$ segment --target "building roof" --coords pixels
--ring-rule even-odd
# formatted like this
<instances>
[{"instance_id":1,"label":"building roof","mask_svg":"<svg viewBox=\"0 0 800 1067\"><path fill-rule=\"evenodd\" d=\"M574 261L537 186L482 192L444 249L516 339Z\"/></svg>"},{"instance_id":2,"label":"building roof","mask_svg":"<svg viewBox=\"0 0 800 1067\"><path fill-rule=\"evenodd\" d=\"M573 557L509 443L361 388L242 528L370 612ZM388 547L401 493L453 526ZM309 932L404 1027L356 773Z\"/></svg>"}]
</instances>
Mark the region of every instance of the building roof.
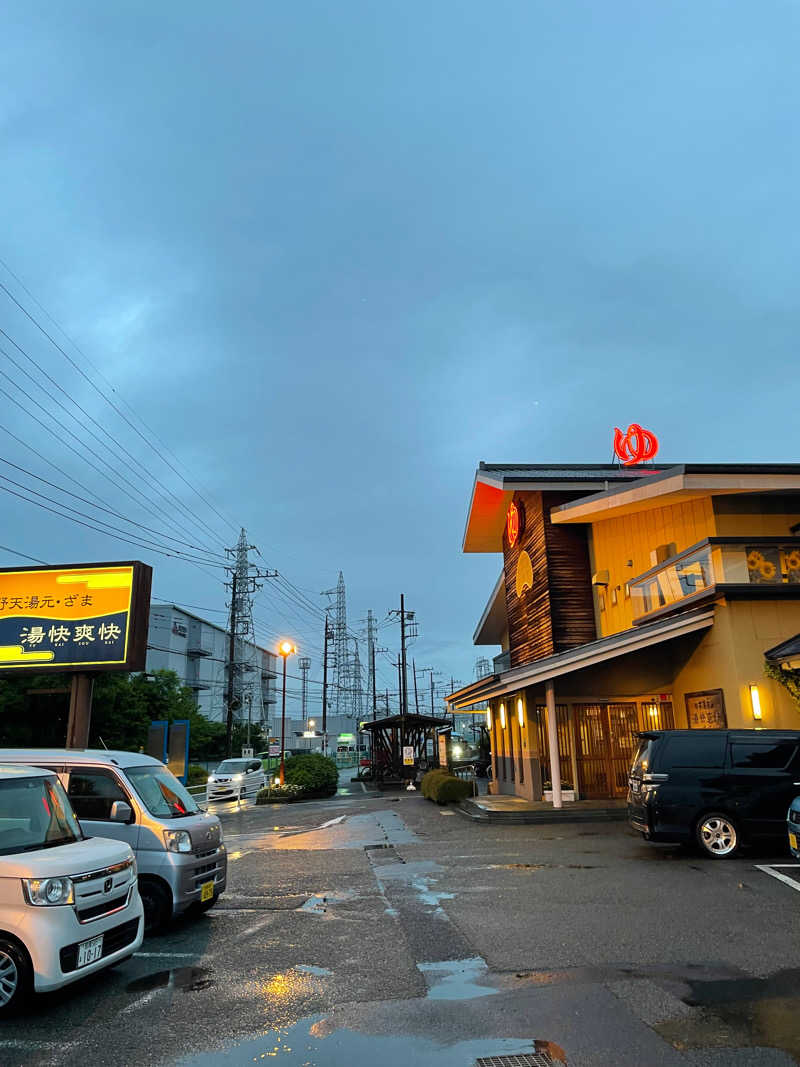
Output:
<instances>
[{"instance_id":1,"label":"building roof","mask_svg":"<svg viewBox=\"0 0 800 1067\"><path fill-rule=\"evenodd\" d=\"M473 635L473 645L497 645L502 643L502 638L508 627L507 610L505 592L504 572L502 570L495 585Z\"/></svg>"},{"instance_id":2,"label":"building roof","mask_svg":"<svg viewBox=\"0 0 800 1067\"><path fill-rule=\"evenodd\" d=\"M412 713L405 715L398 714L374 720L366 720L360 725L361 732L370 732L382 729L398 727L402 725L407 728L426 726L431 727L452 726L450 719L434 717Z\"/></svg>"},{"instance_id":3,"label":"building roof","mask_svg":"<svg viewBox=\"0 0 800 1067\"><path fill-rule=\"evenodd\" d=\"M677 614L585 644L553 656L546 657L480 680L449 695L446 700L455 710L472 705L479 700L499 696L598 664L611 659L709 627L713 624L714 612L713 607Z\"/></svg>"},{"instance_id":4,"label":"building roof","mask_svg":"<svg viewBox=\"0 0 800 1067\"><path fill-rule=\"evenodd\" d=\"M584 496L551 511L552 522L585 522L711 494L783 492L800 492L800 464L644 464L627 467L591 464L488 464L482 461L476 471L463 541L463 552L500 552L506 513L515 491L586 491Z\"/></svg>"}]
</instances>

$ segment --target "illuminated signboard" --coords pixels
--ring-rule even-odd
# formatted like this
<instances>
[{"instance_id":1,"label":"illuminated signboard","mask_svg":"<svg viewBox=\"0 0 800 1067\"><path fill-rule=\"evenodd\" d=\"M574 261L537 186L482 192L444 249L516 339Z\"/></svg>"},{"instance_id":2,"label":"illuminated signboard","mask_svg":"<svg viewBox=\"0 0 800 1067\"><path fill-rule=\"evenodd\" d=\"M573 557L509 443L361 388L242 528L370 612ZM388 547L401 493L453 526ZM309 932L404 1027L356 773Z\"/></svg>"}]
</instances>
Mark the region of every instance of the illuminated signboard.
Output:
<instances>
[{"instance_id":1,"label":"illuminated signboard","mask_svg":"<svg viewBox=\"0 0 800 1067\"><path fill-rule=\"evenodd\" d=\"M624 466L646 462L654 458L658 450L658 438L651 432L644 429L638 424L631 424L625 433L615 426L614 435L614 452Z\"/></svg>"},{"instance_id":2,"label":"illuminated signboard","mask_svg":"<svg viewBox=\"0 0 800 1067\"><path fill-rule=\"evenodd\" d=\"M507 513L507 535L509 547L513 547L518 539L519 533L519 513L516 506L512 501Z\"/></svg>"},{"instance_id":3,"label":"illuminated signboard","mask_svg":"<svg viewBox=\"0 0 800 1067\"><path fill-rule=\"evenodd\" d=\"M35 672L64 671L144 670L152 568L137 562L60 567L0 569L0 671L19 670Z\"/></svg>"}]
</instances>

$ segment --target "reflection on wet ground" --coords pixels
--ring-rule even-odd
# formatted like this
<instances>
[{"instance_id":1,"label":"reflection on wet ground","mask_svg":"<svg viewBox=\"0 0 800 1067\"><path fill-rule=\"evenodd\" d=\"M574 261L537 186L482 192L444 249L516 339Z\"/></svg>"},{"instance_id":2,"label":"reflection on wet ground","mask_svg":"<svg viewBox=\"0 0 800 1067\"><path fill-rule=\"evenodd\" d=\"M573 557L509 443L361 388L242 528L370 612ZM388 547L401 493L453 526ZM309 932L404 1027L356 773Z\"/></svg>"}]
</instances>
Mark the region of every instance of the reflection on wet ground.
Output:
<instances>
[{"instance_id":1,"label":"reflection on wet ground","mask_svg":"<svg viewBox=\"0 0 800 1067\"><path fill-rule=\"evenodd\" d=\"M132 993L147 992L162 988L172 988L186 992L191 992L205 989L215 984L214 980L207 969L198 967L183 967L167 970L162 970L127 983L126 990Z\"/></svg>"},{"instance_id":2,"label":"reflection on wet ground","mask_svg":"<svg viewBox=\"0 0 800 1067\"><path fill-rule=\"evenodd\" d=\"M469 1040L446 1044L417 1036L373 1035L342 1029L329 1034L323 1017L304 1019L294 1025L239 1044L222 1052L205 1054L180 1060L181 1067L214 1067L221 1064L232 1067L277 1057L285 1067L351 1067L355 1064L381 1063L381 1067L408 1067L412 1064L422 1067L469 1067L480 1057L534 1053L536 1043L531 1040L505 1039Z\"/></svg>"},{"instance_id":3,"label":"reflection on wet ground","mask_svg":"<svg viewBox=\"0 0 800 1067\"><path fill-rule=\"evenodd\" d=\"M464 1000L498 993L499 989L477 983L488 975L487 963L480 957L475 957L470 959L424 963L418 963L417 967L423 974L428 985L427 999Z\"/></svg>"}]
</instances>

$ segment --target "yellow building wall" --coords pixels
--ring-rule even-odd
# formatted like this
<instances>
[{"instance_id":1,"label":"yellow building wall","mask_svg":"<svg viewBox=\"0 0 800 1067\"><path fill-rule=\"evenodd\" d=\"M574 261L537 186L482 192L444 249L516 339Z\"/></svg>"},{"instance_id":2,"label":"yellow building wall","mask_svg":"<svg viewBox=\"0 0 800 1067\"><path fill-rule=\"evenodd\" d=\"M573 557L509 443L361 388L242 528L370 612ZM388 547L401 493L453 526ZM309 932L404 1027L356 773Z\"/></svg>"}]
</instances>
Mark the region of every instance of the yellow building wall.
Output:
<instances>
[{"instance_id":1,"label":"yellow building wall","mask_svg":"<svg viewBox=\"0 0 800 1067\"><path fill-rule=\"evenodd\" d=\"M717 535L722 537L753 536L791 536L791 526L800 523L800 514L797 497L749 495L720 496L713 498L713 507L716 525Z\"/></svg>"},{"instance_id":2,"label":"yellow building wall","mask_svg":"<svg viewBox=\"0 0 800 1067\"><path fill-rule=\"evenodd\" d=\"M714 625L676 677L672 687L677 728L687 726L685 693L722 688L724 695L728 726L732 728L800 729L800 711L782 686L764 676L764 651L800 632L800 601L783 601L777 598L760 600L745 599L716 603ZM763 718L760 722L754 722L749 687L752 683L758 685Z\"/></svg>"},{"instance_id":3,"label":"yellow building wall","mask_svg":"<svg viewBox=\"0 0 800 1067\"><path fill-rule=\"evenodd\" d=\"M625 584L652 567L651 553L657 546L674 543L677 553L716 533L715 516L711 498L707 497L659 508L655 508L594 523L591 530L592 564L594 572L609 571L609 586L595 593L596 601L603 595L606 609L597 611L598 636L604 637L627 629L633 625L633 600L625 594Z\"/></svg>"}]
</instances>

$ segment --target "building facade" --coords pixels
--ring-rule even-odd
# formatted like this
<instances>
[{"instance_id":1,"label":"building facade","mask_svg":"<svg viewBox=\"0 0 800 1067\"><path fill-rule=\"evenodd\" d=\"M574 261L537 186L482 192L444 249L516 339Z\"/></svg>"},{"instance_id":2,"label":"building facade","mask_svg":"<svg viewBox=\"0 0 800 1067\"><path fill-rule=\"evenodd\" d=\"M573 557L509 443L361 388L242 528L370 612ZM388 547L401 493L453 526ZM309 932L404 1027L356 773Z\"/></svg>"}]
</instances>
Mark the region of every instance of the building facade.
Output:
<instances>
[{"instance_id":1,"label":"building facade","mask_svg":"<svg viewBox=\"0 0 800 1067\"><path fill-rule=\"evenodd\" d=\"M226 720L226 699L229 651L229 634L226 629L199 617L174 604L152 603L150 611L146 668L149 672L165 669L174 671L185 685L194 692L198 710L210 720L220 722ZM237 662L241 662L245 693L252 698L252 722L274 723L275 683L277 676L276 654L248 642L242 642L236 654ZM248 706L238 709L236 718L247 720Z\"/></svg>"},{"instance_id":2,"label":"building facade","mask_svg":"<svg viewBox=\"0 0 800 1067\"><path fill-rule=\"evenodd\" d=\"M448 702L455 711L486 699L493 754L493 791L540 799L553 780L552 765L557 757L557 780L577 798L624 798L636 732L649 728L800 728L800 713L784 686L765 675L766 654L800 633L800 465L501 466L481 464L476 474L463 546L464 551L502 553L503 568L474 634L475 644L501 646L490 675L451 695Z\"/></svg>"}]
</instances>

